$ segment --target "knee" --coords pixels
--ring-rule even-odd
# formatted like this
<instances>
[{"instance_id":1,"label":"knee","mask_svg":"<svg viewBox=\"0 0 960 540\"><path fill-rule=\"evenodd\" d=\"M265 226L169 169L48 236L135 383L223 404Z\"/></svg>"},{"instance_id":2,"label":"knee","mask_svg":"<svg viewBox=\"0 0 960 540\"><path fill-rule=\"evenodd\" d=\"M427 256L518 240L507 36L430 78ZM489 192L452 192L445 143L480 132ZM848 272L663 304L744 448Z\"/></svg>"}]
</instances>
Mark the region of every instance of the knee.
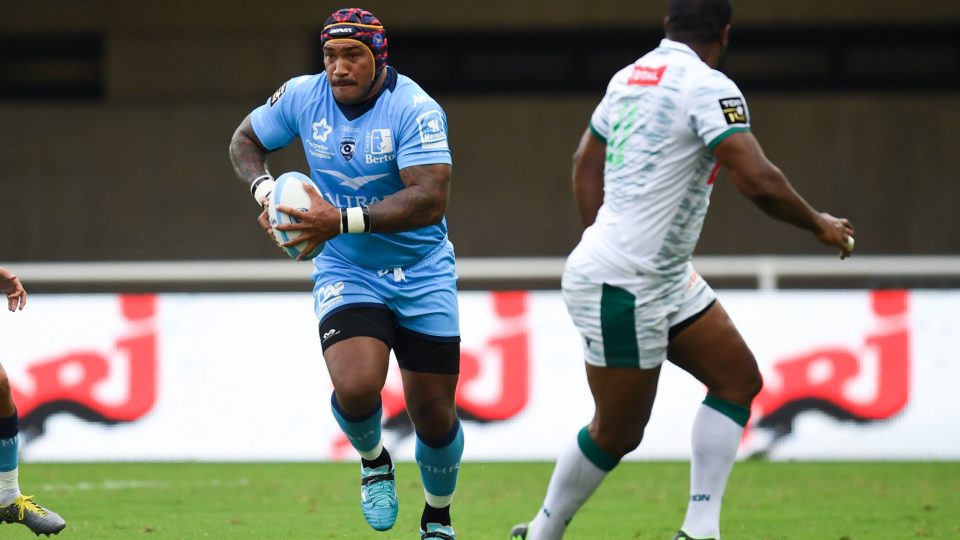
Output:
<instances>
[{"instance_id":1,"label":"knee","mask_svg":"<svg viewBox=\"0 0 960 540\"><path fill-rule=\"evenodd\" d=\"M589 428L590 436L599 447L613 457L619 459L639 446L644 436L645 423L618 427L594 421Z\"/></svg>"},{"instance_id":2,"label":"knee","mask_svg":"<svg viewBox=\"0 0 960 540\"><path fill-rule=\"evenodd\" d=\"M350 415L361 416L365 415L373 410L380 402L380 396L381 388L373 382L357 380L338 385L335 390L337 401L343 411Z\"/></svg>"},{"instance_id":3,"label":"knee","mask_svg":"<svg viewBox=\"0 0 960 540\"><path fill-rule=\"evenodd\" d=\"M454 403L435 399L414 399L407 401L407 411L419 434L428 438L440 438L446 436L453 427L456 416L456 409Z\"/></svg>"}]
</instances>

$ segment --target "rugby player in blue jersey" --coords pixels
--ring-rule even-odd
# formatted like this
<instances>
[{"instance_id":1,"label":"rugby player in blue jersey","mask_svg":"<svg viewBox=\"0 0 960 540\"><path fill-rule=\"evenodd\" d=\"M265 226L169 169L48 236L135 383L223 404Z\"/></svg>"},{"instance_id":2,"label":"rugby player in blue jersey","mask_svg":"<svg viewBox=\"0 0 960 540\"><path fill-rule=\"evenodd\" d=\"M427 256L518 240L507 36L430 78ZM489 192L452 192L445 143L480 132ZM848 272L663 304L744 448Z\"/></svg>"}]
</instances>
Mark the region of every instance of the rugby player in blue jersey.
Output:
<instances>
[{"instance_id":1,"label":"rugby player in blue jersey","mask_svg":"<svg viewBox=\"0 0 960 540\"><path fill-rule=\"evenodd\" d=\"M459 328L454 251L448 239L444 215L448 200L452 161L447 141L446 115L440 106L414 82L387 65L387 39L383 25L371 12L357 8L336 10L326 21L321 37L325 72L290 79L239 124L230 144L230 157L237 175L248 184L255 199L263 206L275 183L266 166L267 155L299 137L319 194L310 189L312 205L307 211L277 207L302 222L277 228L301 231L296 243L307 242L306 254L324 242L323 252L314 259L314 303L324 357L335 390L331 398L333 416L361 458L361 511L372 528L385 531L394 525L398 510L393 463L381 437L381 391L387 378L390 350L394 352L400 365L407 409L416 431L415 453L427 499L421 518L421 539L454 539L450 510L464 446L464 434L456 414L455 396L459 373ZM262 227L271 232L265 211L258 217Z\"/></svg>"},{"instance_id":2,"label":"rugby player in blue jersey","mask_svg":"<svg viewBox=\"0 0 960 540\"><path fill-rule=\"evenodd\" d=\"M31 496L22 495L20 491L18 477L19 419L12 394L12 390L6 373L0 364L0 523L20 523L26 526L36 534L57 534L66 527L66 523L58 514L37 504ZM17 276L4 267L0 267L0 291L6 296L9 311L14 312L22 309L26 306L27 293Z\"/></svg>"}]
</instances>

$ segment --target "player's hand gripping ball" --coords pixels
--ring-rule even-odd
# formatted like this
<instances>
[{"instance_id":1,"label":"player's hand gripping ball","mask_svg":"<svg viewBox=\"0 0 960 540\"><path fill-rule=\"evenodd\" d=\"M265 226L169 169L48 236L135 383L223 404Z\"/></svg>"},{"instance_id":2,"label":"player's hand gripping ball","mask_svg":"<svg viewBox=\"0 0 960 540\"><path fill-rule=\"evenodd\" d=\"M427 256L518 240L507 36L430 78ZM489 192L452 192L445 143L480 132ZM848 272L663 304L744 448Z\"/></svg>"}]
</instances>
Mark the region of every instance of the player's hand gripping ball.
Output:
<instances>
[{"instance_id":1,"label":"player's hand gripping ball","mask_svg":"<svg viewBox=\"0 0 960 540\"><path fill-rule=\"evenodd\" d=\"M276 228L277 224L298 223L298 219L276 209L279 204L305 211L309 210L311 204L308 193L305 189L304 183L312 187L306 189L317 189L309 177L299 172L288 172L277 178L269 202L267 210L271 228L278 243L286 242L297 238L301 233L297 231L283 231ZM290 257L296 259L307 247L307 242L283 248ZM322 251L324 244L320 243L313 251L303 257L305 259L313 259Z\"/></svg>"}]
</instances>

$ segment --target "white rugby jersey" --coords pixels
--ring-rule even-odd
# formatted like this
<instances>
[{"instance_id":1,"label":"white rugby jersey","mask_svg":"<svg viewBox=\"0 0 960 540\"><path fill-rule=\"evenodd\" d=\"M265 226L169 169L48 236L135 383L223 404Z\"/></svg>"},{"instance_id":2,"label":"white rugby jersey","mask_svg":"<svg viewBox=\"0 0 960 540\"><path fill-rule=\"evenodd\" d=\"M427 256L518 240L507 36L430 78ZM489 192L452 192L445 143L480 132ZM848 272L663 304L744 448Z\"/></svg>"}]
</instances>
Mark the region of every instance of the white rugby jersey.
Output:
<instances>
[{"instance_id":1,"label":"white rugby jersey","mask_svg":"<svg viewBox=\"0 0 960 540\"><path fill-rule=\"evenodd\" d=\"M664 38L658 48L618 72L610 81L605 95L593 114L590 125L594 134L606 143L606 159L604 175L604 199L595 223L586 230L575 254L587 259L632 273L668 275L680 272L690 257L699 238L713 185L719 166L712 151L728 135L750 129L746 103L738 87L723 74L704 63L690 47Z\"/></svg>"}]
</instances>

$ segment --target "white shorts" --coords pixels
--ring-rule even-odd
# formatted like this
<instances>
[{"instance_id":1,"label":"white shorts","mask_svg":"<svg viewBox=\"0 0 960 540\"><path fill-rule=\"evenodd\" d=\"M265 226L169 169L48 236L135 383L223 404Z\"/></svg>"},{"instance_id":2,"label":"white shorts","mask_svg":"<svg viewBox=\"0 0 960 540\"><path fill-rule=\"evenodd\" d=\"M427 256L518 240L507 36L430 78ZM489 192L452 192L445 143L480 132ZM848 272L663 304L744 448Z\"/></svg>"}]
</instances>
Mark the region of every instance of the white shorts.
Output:
<instances>
[{"instance_id":1,"label":"white shorts","mask_svg":"<svg viewBox=\"0 0 960 540\"><path fill-rule=\"evenodd\" d=\"M715 293L689 262L674 278L626 275L605 269L599 272L567 263L562 279L562 294L571 318L583 338L585 361L592 365L604 367L631 367L643 369L657 368L665 361L671 329L703 311L717 299Z\"/></svg>"}]
</instances>

